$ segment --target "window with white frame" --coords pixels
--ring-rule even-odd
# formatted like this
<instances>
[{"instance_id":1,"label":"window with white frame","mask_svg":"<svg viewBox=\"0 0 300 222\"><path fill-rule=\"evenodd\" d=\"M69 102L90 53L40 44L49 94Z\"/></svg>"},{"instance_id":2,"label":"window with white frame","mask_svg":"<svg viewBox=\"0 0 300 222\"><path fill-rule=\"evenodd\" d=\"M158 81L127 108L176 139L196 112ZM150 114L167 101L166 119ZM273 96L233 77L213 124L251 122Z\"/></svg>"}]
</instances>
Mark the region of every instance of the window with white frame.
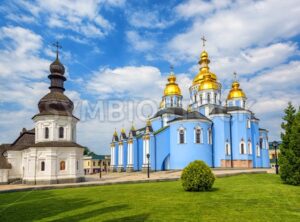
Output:
<instances>
[{"instance_id":1,"label":"window with white frame","mask_svg":"<svg viewBox=\"0 0 300 222\"><path fill-rule=\"evenodd\" d=\"M180 128L178 132L179 132L179 144L184 144L185 142L185 129L181 128Z\"/></svg>"},{"instance_id":2,"label":"window with white frame","mask_svg":"<svg viewBox=\"0 0 300 222\"><path fill-rule=\"evenodd\" d=\"M250 140L248 140L248 153L251 154L252 154L252 144Z\"/></svg>"},{"instance_id":3,"label":"window with white frame","mask_svg":"<svg viewBox=\"0 0 300 222\"><path fill-rule=\"evenodd\" d=\"M49 128L47 127L46 126L44 130L46 131L44 131L45 135L44 134L45 139L48 139L49 137Z\"/></svg>"},{"instance_id":4,"label":"window with white frame","mask_svg":"<svg viewBox=\"0 0 300 222\"><path fill-rule=\"evenodd\" d=\"M246 149L244 141L242 140L240 144L240 154L246 154Z\"/></svg>"},{"instance_id":5,"label":"window with white frame","mask_svg":"<svg viewBox=\"0 0 300 222\"><path fill-rule=\"evenodd\" d=\"M210 94L208 92L207 97L207 103L210 103Z\"/></svg>"},{"instance_id":6,"label":"window with white frame","mask_svg":"<svg viewBox=\"0 0 300 222\"><path fill-rule=\"evenodd\" d=\"M230 145L227 141L225 144L225 155L231 155Z\"/></svg>"},{"instance_id":7,"label":"window with white frame","mask_svg":"<svg viewBox=\"0 0 300 222\"><path fill-rule=\"evenodd\" d=\"M201 129L199 128L195 128L195 143L200 144L202 142L201 139Z\"/></svg>"},{"instance_id":8,"label":"window with white frame","mask_svg":"<svg viewBox=\"0 0 300 222\"><path fill-rule=\"evenodd\" d=\"M212 144L212 133L211 129L208 129L208 144Z\"/></svg>"},{"instance_id":9,"label":"window with white frame","mask_svg":"<svg viewBox=\"0 0 300 222\"><path fill-rule=\"evenodd\" d=\"M247 121L247 128L251 129L249 128L251 128L251 122L249 118Z\"/></svg>"},{"instance_id":10,"label":"window with white frame","mask_svg":"<svg viewBox=\"0 0 300 222\"><path fill-rule=\"evenodd\" d=\"M257 157L260 157L260 148L258 144L256 146L256 153Z\"/></svg>"},{"instance_id":11,"label":"window with white frame","mask_svg":"<svg viewBox=\"0 0 300 222\"><path fill-rule=\"evenodd\" d=\"M59 127L59 138L64 138L64 127Z\"/></svg>"}]
</instances>

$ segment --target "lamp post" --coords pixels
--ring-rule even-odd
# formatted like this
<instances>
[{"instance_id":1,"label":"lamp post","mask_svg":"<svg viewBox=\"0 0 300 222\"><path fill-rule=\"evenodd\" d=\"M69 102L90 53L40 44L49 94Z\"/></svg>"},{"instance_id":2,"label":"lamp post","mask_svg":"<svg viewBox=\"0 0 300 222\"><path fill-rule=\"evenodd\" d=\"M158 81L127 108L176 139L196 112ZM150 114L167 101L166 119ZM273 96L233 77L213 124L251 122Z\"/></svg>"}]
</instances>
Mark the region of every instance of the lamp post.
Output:
<instances>
[{"instance_id":1,"label":"lamp post","mask_svg":"<svg viewBox=\"0 0 300 222\"><path fill-rule=\"evenodd\" d=\"M275 150L275 171L277 175L278 173L278 164L277 151L278 143L279 142L275 141L273 142L273 146Z\"/></svg>"},{"instance_id":2,"label":"lamp post","mask_svg":"<svg viewBox=\"0 0 300 222\"><path fill-rule=\"evenodd\" d=\"M150 155L149 152L146 156L148 161L147 170L147 177L150 178Z\"/></svg>"},{"instance_id":3,"label":"lamp post","mask_svg":"<svg viewBox=\"0 0 300 222\"><path fill-rule=\"evenodd\" d=\"M102 166L102 160L100 160L100 175L99 173L100 180L102 177L102 169L101 164Z\"/></svg>"}]
</instances>

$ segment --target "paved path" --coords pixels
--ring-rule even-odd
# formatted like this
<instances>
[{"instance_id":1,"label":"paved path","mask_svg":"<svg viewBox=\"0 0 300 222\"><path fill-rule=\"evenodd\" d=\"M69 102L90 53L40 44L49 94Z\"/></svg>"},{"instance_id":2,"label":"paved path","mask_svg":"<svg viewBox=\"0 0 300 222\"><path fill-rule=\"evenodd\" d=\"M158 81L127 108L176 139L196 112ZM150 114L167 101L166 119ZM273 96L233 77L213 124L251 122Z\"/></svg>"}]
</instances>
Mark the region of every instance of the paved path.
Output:
<instances>
[{"instance_id":1,"label":"paved path","mask_svg":"<svg viewBox=\"0 0 300 222\"><path fill-rule=\"evenodd\" d=\"M149 179L147 178L147 174L139 172L127 173L103 173L102 178L99 178L99 174L95 175L90 175L86 176L86 182L78 183L61 184L43 185L25 185L21 184L7 185L0 185L0 193L4 192L23 191L29 190L54 189L76 187L92 186L103 185L117 184L132 183L153 182L162 181L170 181L179 180L181 173L181 171L163 171L159 172L152 172ZM218 177L222 177L241 174L262 173L267 173L269 169L213 169L214 174Z\"/></svg>"}]
</instances>

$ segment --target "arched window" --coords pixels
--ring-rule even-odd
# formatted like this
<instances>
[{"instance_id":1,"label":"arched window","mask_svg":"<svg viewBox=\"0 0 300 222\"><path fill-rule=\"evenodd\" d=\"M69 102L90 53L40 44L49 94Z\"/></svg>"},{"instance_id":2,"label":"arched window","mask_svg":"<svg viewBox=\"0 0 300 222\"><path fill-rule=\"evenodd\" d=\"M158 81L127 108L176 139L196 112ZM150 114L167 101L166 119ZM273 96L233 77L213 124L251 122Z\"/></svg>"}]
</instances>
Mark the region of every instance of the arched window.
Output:
<instances>
[{"instance_id":1,"label":"arched window","mask_svg":"<svg viewBox=\"0 0 300 222\"><path fill-rule=\"evenodd\" d=\"M252 144L250 140L248 142L248 153L251 154L252 154Z\"/></svg>"},{"instance_id":2,"label":"arched window","mask_svg":"<svg viewBox=\"0 0 300 222\"><path fill-rule=\"evenodd\" d=\"M256 147L256 154L259 158L260 156L260 148L258 144Z\"/></svg>"},{"instance_id":3,"label":"arched window","mask_svg":"<svg viewBox=\"0 0 300 222\"><path fill-rule=\"evenodd\" d=\"M251 122L249 118L247 121L247 128L251 129L249 128L251 128Z\"/></svg>"},{"instance_id":4,"label":"arched window","mask_svg":"<svg viewBox=\"0 0 300 222\"><path fill-rule=\"evenodd\" d=\"M212 144L212 133L211 129L208 129L208 144Z\"/></svg>"},{"instance_id":5,"label":"arched window","mask_svg":"<svg viewBox=\"0 0 300 222\"><path fill-rule=\"evenodd\" d=\"M45 135L44 134L46 140L47 139L49 138L49 128L47 127L45 127L45 133L44 131Z\"/></svg>"},{"instance_id":6,"label":"arched window","mask_svg":"<svg viewBox=\"0 0 300 222\"><path fill-rule=\"evenodd\" d=\"M243 108L245 108L245 101L243 101Z\"/></svg>"},{"instance_id":7,"label":"arched window","mask_svg":"<svg viewBox=\"0 0 300 222\"><path fill-rule=\"evenodd\" d=\"M209 104L210 102L210 94L208 92L207 96L207 100Z\"/></svg>"},{"instance_id":8,"label":"arched window","mask_svg":"<svg viewBox=\"0 0 300 222\"><path fill-rule=\"evenodd\" d=\"M216 105L217 102L217 94L214 94L214 99Z\"/></svg>"},{"instance_id":9,"label":"arched window","mask_svg":"<svg viewBox=\"0 0 300 222\"><path fill-rule=\"evenodd\" d=\"M195 130L195 143L199 143L197 144L201 143L201 129L197 128Z\"/></svg>"},{"instance_id":10,"label":"arched window","mask_svg":"<svg viewBox=\"0 0 300 222\"><path fill-rule=\"evenodd\" d=\"M63 127L59 127L59 138L64 138L64 128Z\"/></svg>"},{"instance_id":11,"label":"arched window","mask_svg":"<svg viewBox=\"0 0 300 222\"><path fill-rule=\"evenodd\" d=\"M76 163L76 167L78 171L79 169L79 161L77 159Z\"/></svg>"},{"instance_id":12,"label":"arched window","mask_svg":"<svg viewBox=\"0 0 300 222\"><path fill-rule=\"evenodd\" d=\"M179 142L180 144L184 144L185 142L185 130L184 129L180 129L179 132Z\"/></svg>"},{"instance_id":13,"label":"arched window","mask_svg":"<svg viewBox=\"0 0 300 222\"><path fill-rule=\"evenodd\" d=\"M173 97L170 98L171 103L171 107L173 107Z\"/></svg>"},{"instance_id":14,"label":"arched window","mask_svg":"<svg viewBox=\"0 0 300 222\"><path fill-rule=\"evenodd\" d=\"M66 166L65 165L65 161L61 161L60 164L60 169L61 171L65 170Z\"/></svg>"},{"instance_id":15,"label":"arched window","mask_svg":"<svg viewBox=\"0 0 300 222\"><path fill-rule=\"evenodd\" d=\"M225 155L231 155L231 152L229 143L225 143Z\"/></svg>"},{"instance_id":16,"label":"arched window","mask_svg":"<svg viewBox=\"0 0 300 222\"><path fill-rule=\"evenodd\" d=\"M197 96L198 95L194 94L194 102L197 102Z\"/></svg>"},{"instance_id":17,"label":"arched window","mask_svg":"<svg viewBox=\"0 0 300 222\"><path fill-rule=\"evenodd\" d=\"M202 94L201 93L200 98L200 103L202 106L203 100Z\"/></svg>"},{"instance_id":18,"label":"arched window","mask_svg":"<svg viewBox=\"0 0 300 222\"><path fill-rule=\"evenodd\" d=\"M260 144L259 145L262 150L263 147L263 138L260 138Z\"/></svg>"},{"instance_id":19,"label":"arched window","mask_svg":"<svg viewBox=\"0 0 300 222\"><path fill-rule=\"evenodd\" d=\"M41 163L41 171L45 171L45 162L43 160Z\"/></svg>"},{"instance_id":20,"label":"arched window","mask_svg":"<svg viewBox=\"0 0 300 222\"><path fill-rule=\"evenodd\" d=\"M244 141L242 139L242 142L240 144L240 154L246 154L245 145Z\"/></svg>"}]
</instances>

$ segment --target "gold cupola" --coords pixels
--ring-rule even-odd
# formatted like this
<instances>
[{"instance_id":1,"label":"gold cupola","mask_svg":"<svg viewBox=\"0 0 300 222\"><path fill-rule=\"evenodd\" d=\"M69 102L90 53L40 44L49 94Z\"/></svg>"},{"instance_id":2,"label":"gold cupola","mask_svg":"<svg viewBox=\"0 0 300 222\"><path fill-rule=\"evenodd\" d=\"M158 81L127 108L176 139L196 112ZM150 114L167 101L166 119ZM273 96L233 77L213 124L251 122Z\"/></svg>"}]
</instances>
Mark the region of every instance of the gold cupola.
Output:
<instances>
[{"instance_id":1,"label":"gold cupola","mask_svg":"<svg viewBox=\"0 0 300 222\"><path fill-rule=\"evenodd\" d=\"M164 96L168 96L173 95L181 96L181 91L177 83L176 82L176 77L172 71L171 71L170 75L168 77L168 83L167 83L165 88L164 91Z\"/></svg>"},{"instance_id":2,"label":"gold cupola","mask_svg":"<svg viewBox=\"0 0 300 222\"><path fill-rule=\"evenodd\" d=\"M236 99L237 99L241 98L246 99L246 96L242 89L240 89L240 85L238 81L236 80L234 80L233 84L232 82L232 87L228 95L227 100Z\"/></svg>"},{"instance_id":3,"label":"gold cupola","mask_svg":"<svg viewBox=\"0 0 300 222\"><path fill-rule=\"evenodd\" d=\"M210 62L208 54L205 50L201 53L200 58L200 59L198 63L201 67L200 66L199 72L196 76L193 81L193 85L200 84L201 84L203 80L204 82L204 78L206 74L209 74L212 81L216 81L217 79L216 75L209 70L209 66L208 66Z\"/></svg>"}]
</instances>

